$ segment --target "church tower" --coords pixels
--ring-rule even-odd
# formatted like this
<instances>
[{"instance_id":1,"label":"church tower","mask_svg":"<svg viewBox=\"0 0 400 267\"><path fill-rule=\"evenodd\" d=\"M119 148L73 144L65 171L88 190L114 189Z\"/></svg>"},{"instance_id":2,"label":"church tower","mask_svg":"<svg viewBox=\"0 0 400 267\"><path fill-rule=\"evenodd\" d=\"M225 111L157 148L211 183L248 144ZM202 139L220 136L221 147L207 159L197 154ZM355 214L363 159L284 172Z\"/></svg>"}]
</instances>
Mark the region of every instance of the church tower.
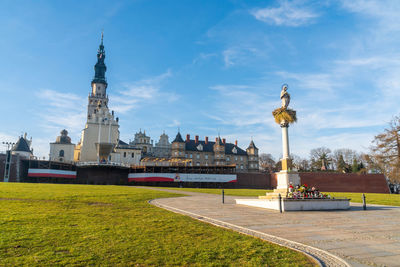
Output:
<instances>
[{"instance_id":1,"label":"church tower","mask_svg":"<svg viewBox=\"0 0 400 267\"><path fill-rule=\"evenodd\" d=\"M105 73L107 68L104 62L105 58L105 52L103 42L103 34L102 32L101 41L97 55L97 62L94 67L95 73L94 77L91 83L92 90L89 94L88 99L87 122L84 129L83 129L80 142L76 145L74 153L74 161L91 162L106 162L111 160L111 154L118 142L119 138L119 129L118 118L114 119L114 112L110 112L108 108L108 97L106 90L108 85L106 80Z\"/></svg>"}]
</instances>

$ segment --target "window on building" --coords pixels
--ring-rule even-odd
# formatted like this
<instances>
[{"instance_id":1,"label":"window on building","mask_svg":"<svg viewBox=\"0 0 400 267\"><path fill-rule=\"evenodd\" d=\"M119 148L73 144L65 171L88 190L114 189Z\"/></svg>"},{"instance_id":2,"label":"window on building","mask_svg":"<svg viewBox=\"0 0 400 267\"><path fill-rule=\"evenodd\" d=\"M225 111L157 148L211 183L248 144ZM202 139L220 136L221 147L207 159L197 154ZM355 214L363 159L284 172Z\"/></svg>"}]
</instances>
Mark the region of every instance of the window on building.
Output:
<instances>
[{"instance_id":1,"label":"window on building","mask_svg":"<svg viewBox=\"0 0 400 267\"><path fill-rule=\"evenodd\" d=\"M230 157L229 156L225 159L228 161L230 161Z\"/></svg>"},{"instance_id":2,"label":"window on building","mask_svg":"<svg viewBox=\"0 0 400 267\"><path fill-rule=\"evenodd\" d=\"M243 157L240 157L240 160L243 161Z\"/></svg>"},{"instance_id":3,"label":"window on building","mask_svg":"<svg viewBox=\"0 0 400 267\"><path fill-rule=\"evenodd\" d=\"M237 155L236 157L235 155L235 161L239 160L238 159Z\"/></svg>"},{"instance_id":4,"label":"window on building","mask_svg":"<svg viewBox=\"0 0 400 267\"><path fill-rule=\"evenodd\" d=\"M197 154L196 157L198 159L200 159L200 154Z\"/></svg>"},{"instance_id":5,"label":"window on building","mask_svg":"<svg viewBox=\"0 0 400 267\"><path fill-rule=\"evenodd\" d=\"M134 158L134 153L133 154L132 152L131 157Z\"/></svg>"},{"instance_id":6,"label":"window on building","mask_svg":"<svg viewBox=\"0 0 400 267\"><path fill-rule=\"evenodd\" d=\"M64 150L60 150L59 153L59 157L64 157Z\"/></svg>"},{"instance_id":7,"label":"window on building","mask_svg":"<svg viewBox=\"0 0 400 267\"><path fill-rule=\"evenodd\" d=\"M200 162L198 162L197 161L196 166L200 166Z\"/></svg>"},{"instance_id":8,"label":"window on building","mask_svg":"<svg viewBox=\"0 0 400 267\"><path fill-rule=\"evenodd\" d=\"M185 154L185 158L189 157L188 156L188 154Z\"/></svg>"},{"instance_id":9,"label":"window on building","mask_svg":"<svg viewBox=\"0 0 400 267\"><path fill-rule=\"evenodd\" d=\"M205 159L208 159L208 154L206 154L205 157Z\"/></svg>"},{"instance_id":10,"label":"window on building","mask_svg":"<svg viewBox=\"0 0 400 267\"><path fill-rule=\"evenodd\" d=\"M123 156L124 156L125 159L126 155L126 153L125 151Z\"/></svg>"},{"instance_id":11,"label":"window on building","mask_svg":"<svg viewBox=\"0 0 400 267\"><path fill-rule=\"evenodd\" d=\"M243 169L243 165L241 165L240 168Z\"/></svg>"},{"instance_id":12,"label":"window on building","mask_svg":"<svg viewBox=\"0 0 400 267\"><path fill-rule=\"evenodd\" d=\"M194 155L190 154L190 158L193 158L193 156Z\"/></svg>"}]
</instances>

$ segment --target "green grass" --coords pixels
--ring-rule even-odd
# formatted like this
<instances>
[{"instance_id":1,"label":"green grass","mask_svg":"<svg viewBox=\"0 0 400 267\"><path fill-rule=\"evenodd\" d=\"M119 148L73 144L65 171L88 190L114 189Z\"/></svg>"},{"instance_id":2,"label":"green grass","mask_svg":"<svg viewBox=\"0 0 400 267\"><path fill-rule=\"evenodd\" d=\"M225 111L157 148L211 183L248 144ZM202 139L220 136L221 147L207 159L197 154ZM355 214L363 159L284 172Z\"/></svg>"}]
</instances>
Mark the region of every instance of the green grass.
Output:
<instances>
[{"instance_id":1,"label":"green grass","mask_svg":"<svg viewBox=\"0 0 400 267\"><path fill-rule=\"evenodd\" d=\"M0 266L51 266L70 265L74 266L91 265L114 266L228 266L313 266L312 262L305 256L297 252L228 230L212 226L150 205L147 201L156 198L178 196L176 194L138 188L117 186L71 185L5 183L0 183Z\"/></svg>"},{"instance_id":2,"label":"green grass","mask_svg":"<svg viewBox=\"0 0 400 267\"><path fill-rule=\"evenodd\" d=\"M224 189L224 193L225 195L238 196L257 196L264 195L268 192L273 192L273 190L255 189ZM222 194L222 189L210 188L183 188L171 187L167 188L165 187L161 187L159 188L166 189L193 192L205 193L214 194Z\"/></svg>"},{"instance_id":3,"label":"green grass","mask_svg":"<svg viewBox=\"0 0 400 267\"><path fill-rule=\"evenodd\" d=\"M365 193L367 204L391 205L392 206L400 206L400 194L387 194L369 193ZM268 192L272 192L272 190L248 189L224 189L226 195L239 196L257 196L264 195ZM346 197L351 199L351 202L355 202L362 203L362 193L334 192L325 192L333 197L342 198ZM221 189L192 188L167 188L170 189L184 191L204 193L217 194L221 194Z\"/></svg>"},{"instance_id":4,"label":"green grass","mask_svg":"<svg viewBox=\"0 0 400 267\"><path fill-rule=\"evenodd\" d=\"M400 195L398 194L385 194L371 193L365 193L366 199L367 206L369 204L389 205L394 206L400 206ZM350 198L352 203L353 202L362 203L362 193L332 192L328 192L330 193L325 193L331 195L332 197L341 198L345 197Z\"/></svg>"}]
</instances>

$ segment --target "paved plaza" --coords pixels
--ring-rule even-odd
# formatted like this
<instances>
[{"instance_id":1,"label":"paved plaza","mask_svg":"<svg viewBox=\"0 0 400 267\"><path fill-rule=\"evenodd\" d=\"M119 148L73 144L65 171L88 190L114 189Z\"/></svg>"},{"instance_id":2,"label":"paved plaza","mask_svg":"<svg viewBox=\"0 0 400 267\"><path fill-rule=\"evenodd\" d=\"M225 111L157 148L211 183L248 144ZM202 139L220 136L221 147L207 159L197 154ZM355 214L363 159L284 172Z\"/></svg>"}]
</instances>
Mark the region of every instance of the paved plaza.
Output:
<instances>
[{"instance_id":1,"label":"paved plaza","mask_svg":"<svg viewBox=\"0 0 400 267\"><path fill-rule=\"evenodd\" d=\"M210 218L209 222L236 230L244 229L293 241L325 251L345 260L350 266L400 266L400 207L373 205L368 205L365 212L360 204L352 203L349 211L301 211L281 213L276 211L259 208L235 205L235 198L244 198L240 197L225 196L225 204L222 204L220 195L165 190L190 195L185 197L158 199L151 203L172 210L189 215L198 219ZM323 265L334 266L339 263L330 262L322 257L321 261ZM319 258L318 251L314 257ZM305 250L299 247L299 250Z\"/></svg>"}]
</instances>

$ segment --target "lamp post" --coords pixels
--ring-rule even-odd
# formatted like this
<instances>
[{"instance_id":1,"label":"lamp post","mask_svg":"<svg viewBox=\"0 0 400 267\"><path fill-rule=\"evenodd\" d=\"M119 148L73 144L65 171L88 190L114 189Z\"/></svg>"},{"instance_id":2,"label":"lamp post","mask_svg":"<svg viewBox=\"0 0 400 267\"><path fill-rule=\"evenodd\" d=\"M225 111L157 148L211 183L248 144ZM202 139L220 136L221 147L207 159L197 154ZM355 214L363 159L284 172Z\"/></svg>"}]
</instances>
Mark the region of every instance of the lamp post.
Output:
<instances>
[{"instance_id":1,"label":"lamp post","mask_svg":"<svg viewBox=\"0 0 400 267\"><path fill-rule=\"evenodd\" d=\"M16 144L12 142L2 142L2 144L7 146L6 155L5 167L4 174L4 182L8 182L9 180L11 166L11 162L12 156L10 148L12 148L13 144L14 145Z\"/></svg>"}]
</instances>

